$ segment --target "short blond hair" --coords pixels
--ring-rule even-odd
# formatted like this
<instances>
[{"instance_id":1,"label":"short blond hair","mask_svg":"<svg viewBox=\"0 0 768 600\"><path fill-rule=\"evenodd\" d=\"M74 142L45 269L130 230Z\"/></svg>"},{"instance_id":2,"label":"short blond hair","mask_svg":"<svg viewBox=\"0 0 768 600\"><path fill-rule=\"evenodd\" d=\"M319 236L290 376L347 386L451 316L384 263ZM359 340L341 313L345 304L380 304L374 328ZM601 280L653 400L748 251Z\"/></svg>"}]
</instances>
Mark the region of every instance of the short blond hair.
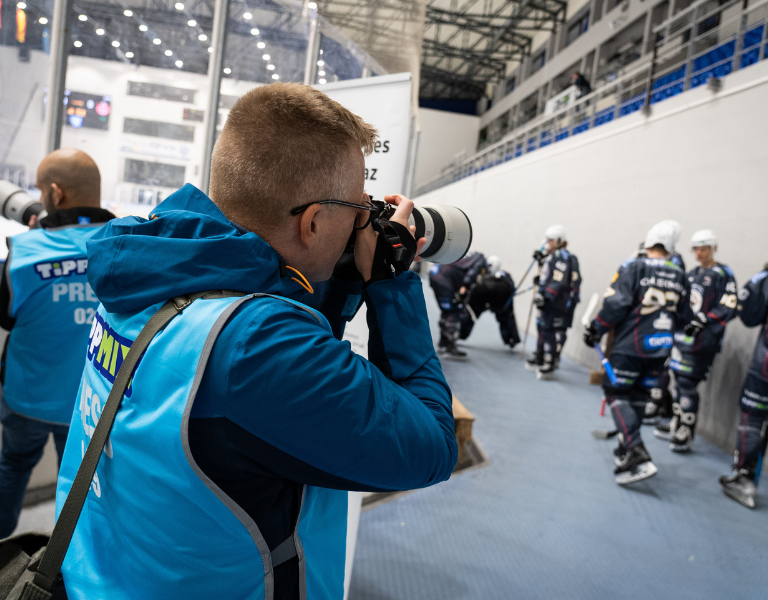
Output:
<instances>
[{"instance_id":1,"label":"short blond hair","mask_svg":"<svg viewBox=\"0 0 768 600\"><path fill-rule=\"evenodd\" d=\"M226 215L236 221L240 218L244 225L255 223L257 233L271 231L289 218L290 208L315 200L346 197L363 173L349 173L350 159L361 150L366 156L372 151L378 134L375 128L318 90L305 85L289 83L273 83L252 90L237 101L231 110L212 154L210 196Z\"/></svg>"}]
</instances>

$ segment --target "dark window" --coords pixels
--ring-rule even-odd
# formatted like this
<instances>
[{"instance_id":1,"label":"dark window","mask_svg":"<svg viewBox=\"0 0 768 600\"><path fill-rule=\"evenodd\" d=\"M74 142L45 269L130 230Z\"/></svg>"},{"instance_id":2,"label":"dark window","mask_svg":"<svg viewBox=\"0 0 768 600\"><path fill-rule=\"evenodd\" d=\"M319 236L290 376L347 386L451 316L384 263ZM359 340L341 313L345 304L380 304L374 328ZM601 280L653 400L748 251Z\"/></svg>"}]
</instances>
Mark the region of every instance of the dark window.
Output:
<instances>
[{"instance_id":1,"label":"dark window","mask_svg":"<svg viewBox=\"0 0 768 600\"><path fill-rule=\"evenodd\" d=\"M546 62L546 53L544 49L541 52L532 58L531 63L531 75L543 68Z\"/></svg>"},{"instance_id":2,"label":"dark window","mask_svg":"<svg viewBox=\"0 0 768 600\"><path fill-rule=\"evenodd\" d=\"M482 128L479 133L479 138L478 142L480 145L484 144L487 140L488 131L488 127L487 126L483 128Z\"/></svg>"},{"instance_id":3,"label":"dark window","mask_svg":"<svg viewBox=\"0 0 768 600\"><path fill-rule=\"evenodd\" d=\"M188 108L183 108L183 120L202 122L204 121L204 111Z\"/></svg>"},{"instance_id":4,"label":"dark window","mask_svg":"<svg viewBox=\"0 0 768 600\"><path fill-rule=\"evenodd\" d=\"M238 96L221 94L219 100L219 108L228 109L232 108L239 98Z\"/></svg>"},{"instance_id":5,"label":"dark window","mask_svg":"<svg viewBox=\"0 0 768 600\"><path fill-rule=\"evenodd\" d=\"M589 23L589 12L579 17L570 24L567 31L566 40L566 46L570 45L573 41L583 34L587 32Z\"/></svg>"},{"instance_id":6,"label":"dark window","mask_svg":"<svg viewBox=\"0 0 768 600\"><path fill-rule=\"evenodd\" d=\"M174 87L142 82L135 82L129 81L128 94L131 95L178 102L193 104L195 97L195 90Z\"/></svg>"},{"instance_id":7,"label":"dark window","mask_svg":"<svg viewBox=\"0 0 768 600\"><path fill-rule=\"evenodd\" d=\"M506 92L508 94L513 92L516 86L516 77L513 76L507 81Z\"/></svg>"},{"instance_id":8,"label":"dark window","mask_svg":"<svg viewBox=\"0 0 768 600\"><path fill-rule=\"evenodd\" d=\"M717 13L710 16L703 20L698 23L697 35L700 35L715 28L719 26L721 21L721 13Z\"/></svg>"},{"instance_id":9,"label":"dark window","mask_svg":"<svg viewBox=\"0 0 768 600\"><path fill-rule=\"evenodd\" d=\"M142 135L189 142L193 142L195 129L194 126L152 121L130 118L124 119L124 133Z\"/></svg>"},{"instance_id":10,"label":"dark window","mask_svg":"<svg viewBox=\"0 0 768 600\"><path fill-rule=\"evenodd\" d=\"M185 174L185 167L155 162L137 160L133 159L126 159L123 180L128 182L154 186L173 188L179 188L184 184Z\"/></svg>"}]
</instances>

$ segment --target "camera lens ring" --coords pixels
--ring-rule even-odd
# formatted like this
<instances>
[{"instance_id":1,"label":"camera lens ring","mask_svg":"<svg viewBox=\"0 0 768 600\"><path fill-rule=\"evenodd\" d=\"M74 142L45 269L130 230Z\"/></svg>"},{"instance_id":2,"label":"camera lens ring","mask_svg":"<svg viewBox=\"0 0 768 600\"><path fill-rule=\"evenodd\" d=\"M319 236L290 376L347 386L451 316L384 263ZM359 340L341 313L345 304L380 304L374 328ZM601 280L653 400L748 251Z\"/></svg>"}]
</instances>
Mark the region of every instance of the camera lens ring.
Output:
<instances>
[{"instance_id":1,"label":"camera lens ring","mask_svg":"<svg viewBox=\"0 0 768 600\"><path fill-rule=\"evenodd\" d=\"M433 209L428 207L423 207L423 210L427 211L433 221L433 238L426 252L421 253L422 258L428 258L436 254L442 247L444 243L446 231L445 224L441 215Z\"/></svg>"}]
</instances>

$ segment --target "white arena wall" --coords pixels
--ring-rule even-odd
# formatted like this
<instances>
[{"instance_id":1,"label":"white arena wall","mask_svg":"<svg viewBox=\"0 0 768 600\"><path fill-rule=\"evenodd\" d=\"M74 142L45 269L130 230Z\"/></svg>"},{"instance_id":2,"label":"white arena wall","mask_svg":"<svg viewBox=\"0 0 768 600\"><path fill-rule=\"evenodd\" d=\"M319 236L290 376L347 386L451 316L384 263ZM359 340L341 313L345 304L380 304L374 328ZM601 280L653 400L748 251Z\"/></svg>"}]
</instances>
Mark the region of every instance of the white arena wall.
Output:
<instances>
[{"instance_id":1,"label":"white arena wall","mask_svg":"<svg viewBox=\"0 0 768 600\"><path fill-rule=\"evenodd\" d=\"M768 204L765 185L768 154L768 60L728 76L717 94L703 86L655 105L649 119L638 112L416 198L417 203L452 204L467 212L474 226L473 250L500 255L504 267L517 281L530 263L532 251L540 245L545 227L559 222L566 228L570 248L579 258L583 277L582 304L576 309L577 324L592 292L604 292L619 264L633 253L651 225L664 218L680 221L683 230L678 248L690 269L696 262L687 244L695 230L713 228L721 240L717 259L731 266L740 287L768 261ZM699 432L726 449L733 449L739 394L757 334L737 320L728 325L722 353L716 359L710 378L703 388ZM596 354L581 342L581 325L573 325L564 353L585 365L598 368ZM518 298L516 312L521 333L525 326L530 295ZM595 387L595 406L584 410L598 410L599 391Z\"/></svg>"}]
</instances>

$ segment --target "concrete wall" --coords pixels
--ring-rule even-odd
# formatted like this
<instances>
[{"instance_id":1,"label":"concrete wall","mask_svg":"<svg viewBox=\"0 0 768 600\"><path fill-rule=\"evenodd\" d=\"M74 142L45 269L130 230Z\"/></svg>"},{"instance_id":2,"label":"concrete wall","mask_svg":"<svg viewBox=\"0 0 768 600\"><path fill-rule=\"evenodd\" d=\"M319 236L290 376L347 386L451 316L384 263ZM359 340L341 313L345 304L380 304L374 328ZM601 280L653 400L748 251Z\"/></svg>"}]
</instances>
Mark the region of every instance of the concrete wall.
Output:
<instances>
[{"instance_id":1,"label":"concrete wall","mask_svg":"<svg viewBox=\"0 0 768 600\"><path fill-rule=\"evenodd\" d=\"M687 242L696 230L712 227L720 238L719 260L732 266L740 286L768 260L768 203L765 199L765 166L768 162L768 64L759 64L729 75L717 96L703 86L654 106L653 116L646 119L639 112L419 197L416 202L453 204L465 210L475 225L475 249L499 255L515 278L519 278L529 263L532 250L540 245L545 227L560 222L568 231L569 247L580 259L583 277L582 303L576 313L577 324L592 292L604 292L620 262L632 254L651 224L663 219L677 219L683 227L679 248L690 267L695 263ZM729 325L722 354L716 359L709 382L703 387L700 432L727 449L734 443L738 396L758 331L746 329L738 319ZM581 326L575 326L564 352L587 366L598 367L594 353L581 342ZM518 320L524 326L529 300L525 296L516 305Z\"/></svg>"},{"instance_id":2,"label":"concrete wall","mask_svg":"<svg viewBox=\"0 0 768 600\"><path fill-rule=\"evenodd\" d=\"M414 189L440 174L441 169L450 163L459 152L466 149L467 155L473 153L477 143L479 117L423 108L419 108L418 115L421 129L414 173Z\"/></svg>"}]
</instances>

